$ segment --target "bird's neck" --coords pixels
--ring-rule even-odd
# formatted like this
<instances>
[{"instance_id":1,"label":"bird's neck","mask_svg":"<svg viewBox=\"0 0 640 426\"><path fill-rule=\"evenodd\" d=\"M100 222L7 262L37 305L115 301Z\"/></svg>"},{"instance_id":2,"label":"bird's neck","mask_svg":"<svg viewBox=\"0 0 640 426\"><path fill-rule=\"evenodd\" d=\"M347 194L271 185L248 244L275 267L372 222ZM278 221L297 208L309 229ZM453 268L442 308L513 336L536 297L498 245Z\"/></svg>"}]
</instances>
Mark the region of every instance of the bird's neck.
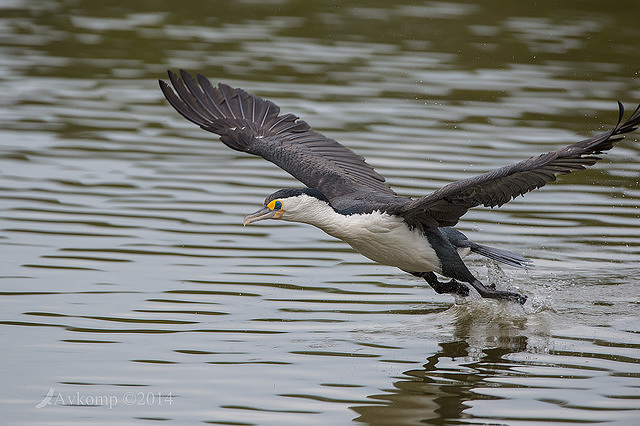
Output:
<instances>
[{"instance_id":1,"label":"bird's neck","mask_svg":"<svg viewBox=\"0 0 640 426\"><path fill-rule=\"evenodd\" d=\"M312 225L335 237L348 242L351 244L356 241L361 240L369 233L387 232L391 229L401 225L402 222L400 218L396 218L379 211L363 214L356 214L348 215L340 213L327 203L312 197L306 197L300 204L283 216L284 220L304 223Z\"/></svg>"},{"instance_id":2,"label":"bird's neck","mask_svg":"<svg viewBox=\"0 0 640 426\"><path fill-rule=\"evenodd\" d=\"M326 202L310 196L303 196L298 205L288 210L282 219L289 221L309 224L321 229L331 235L343 227L348 216L341 214L336 211Z\"/></svg>"}]
</instances>

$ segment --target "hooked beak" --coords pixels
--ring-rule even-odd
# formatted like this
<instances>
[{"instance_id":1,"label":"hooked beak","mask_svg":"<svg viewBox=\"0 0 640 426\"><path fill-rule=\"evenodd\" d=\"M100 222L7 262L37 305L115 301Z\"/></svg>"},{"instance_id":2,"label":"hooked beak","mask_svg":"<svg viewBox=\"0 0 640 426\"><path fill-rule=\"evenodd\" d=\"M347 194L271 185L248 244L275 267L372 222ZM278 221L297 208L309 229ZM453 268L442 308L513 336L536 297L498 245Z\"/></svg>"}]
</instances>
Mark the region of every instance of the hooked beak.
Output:
<instances>
[{"instance_id":1,"label":"hooked beak","mask_svg":"<svg viewBox=\"0 0 640 426\"><path fill-rule=\"evenodd\" d=\"M266 205L261 208L253 213L244 216L243 223L244 226L251 223L262 220L269 219L279 219L285 211L279 210L271 210Z\"/></svg>"}]
</instances>

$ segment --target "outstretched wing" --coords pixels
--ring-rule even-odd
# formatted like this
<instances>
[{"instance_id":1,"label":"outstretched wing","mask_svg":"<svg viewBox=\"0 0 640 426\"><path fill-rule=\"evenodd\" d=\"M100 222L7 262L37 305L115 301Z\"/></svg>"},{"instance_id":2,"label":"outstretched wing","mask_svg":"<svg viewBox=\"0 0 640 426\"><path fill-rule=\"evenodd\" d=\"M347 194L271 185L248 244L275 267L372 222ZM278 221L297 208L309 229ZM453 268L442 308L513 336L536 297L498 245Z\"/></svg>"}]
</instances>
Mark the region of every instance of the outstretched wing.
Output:
<instances>
[{"instance_id":1,"label":"outstretched wing","mask_svg":"<svg viewBox=\"0 0 640 426\"><path fill-rule=\"evenodd\" d=\"M622 139L624 134L636 130L640 122L640 105L627 121L623 123L624 107L619 101L619 116L618 123L612 130L554 151L494 170L484 174L451 183L428 195L406 204L397 212L411 223L433 223L434 219L439 226L454 226L469 208L480 205L489 207L500 206L517 197L555 180L557 175L583 169L596 163L600 158L595 156L612 148L615 143Z\"/></svg>"},{"instance_id":2,"label":"outstretched wing","mask_svg":"<svg viewBox=\"0 0 640 426\"><path fill-rule=\"evenodd\" d=\"M215 88L204 76L197 74L197 81L187 72L180 70L181 79L173 72L167 71L175 92L165 81L159 81L162 92L173 107L186 118L206 130L220 135L223 143L232 149L260 156L278 166L309 187L320 191L331 200L337 197L358 191L377 192L391 195L395 194L382 177L361 157L334 140L312 130L308 124L292 114L280 115L280 108L272 102L248 93L241 89L235 89L221 83Z\"/></svg>"}]
</instances>

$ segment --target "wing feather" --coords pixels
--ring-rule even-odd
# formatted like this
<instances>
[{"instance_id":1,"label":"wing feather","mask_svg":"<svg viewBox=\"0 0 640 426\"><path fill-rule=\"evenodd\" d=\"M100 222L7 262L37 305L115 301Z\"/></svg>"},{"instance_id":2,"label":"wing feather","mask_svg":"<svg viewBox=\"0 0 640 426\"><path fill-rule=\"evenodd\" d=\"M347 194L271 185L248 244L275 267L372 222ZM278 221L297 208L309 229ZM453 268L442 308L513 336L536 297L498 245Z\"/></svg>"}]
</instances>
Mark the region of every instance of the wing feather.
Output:
<instances>
[{"instance_id":1,"label":"wing feather","mask_svg":"<svg viewBox=\"0 0 640 426\"><path fill-rule=\"evenodd\" d=\"M555 181L557 175L566 174L576 170L581 170L596 163L600 158L595 155L603 153L610 149L628 133L637 129L640 124L640 105L623 124L624 106L619 102L619 116L617 125L609 131L548 153L497 169L493 171L449 184L424 197L412 201L396 211L412 223L430 223L435 219L439 226L453 226L468 209L480 205L491 207L501 206L514 198L525 194L550 182Z\"/></svg>"},{"instance_id":2,"label":"wing feather","mask_svg":"<svg viewBox=\"0 0 640 426\"><path fill-rule=\"evenodd\" d=\"M168 74L173 88L160 80L160 88L169 102L181 115L206 130L220 135L221 141L232 149L258 155L272 162L311 188L317 189L331 200L357 191L374 192L389 195L396 195L386 182L363 158L334 140L312 130L308 124L292 114L280 114L280 108L272 102L221 83L215 88L204 76L197 74L195 79L182 69L179 76L169 70Z\"/></svg>"}]
</instances>

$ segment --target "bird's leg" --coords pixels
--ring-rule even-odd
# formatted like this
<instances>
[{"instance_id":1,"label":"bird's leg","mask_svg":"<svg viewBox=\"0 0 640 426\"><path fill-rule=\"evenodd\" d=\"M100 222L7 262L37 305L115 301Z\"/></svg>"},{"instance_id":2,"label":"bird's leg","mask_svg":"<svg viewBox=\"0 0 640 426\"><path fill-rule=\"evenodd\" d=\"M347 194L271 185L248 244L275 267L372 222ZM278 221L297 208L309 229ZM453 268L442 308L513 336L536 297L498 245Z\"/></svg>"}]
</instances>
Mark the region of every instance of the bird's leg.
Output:
<instances>
[{"instance_id":1,"label":"bird's leg","mask_svg":"<svg viewBox=\"0 0 640 426\"><path fill-rule=\"evenodd\" d=\"M436 275L432 272L411 272L412 275L423 278L438 294L456 294L462 296L469 296L469 287L463 283L452 279L448 282L442 282L438 280ZM495 289L495 285L490 286L486 286L476 279L468 282L474 287L483 298L503 299L522 304L526 303L527 297L513 292L503 291Z\"/></svg>"},{"instance_id":2,"label":"bird's leg","mask_svg":"<svg viewBox=\"0 0 640 426\"><path fill-rule=\"evenodd\" d=\"M527 297L517 293L505 291L495 290L495 285L489 287L482 284L478 279L473 280L468 283L473 286L483 298L487 298L502 299L511 301L523 304L527 301Z\"/></svg>"},{"instance_id":3,"label":"bird's leg","mask_svg":"<svg viewBox=\"0 0 640 426\"><path fill-rule=\"evenodd\" d=\"M462 283L452 279L448 282L441 282L437 279L436 275L432 272L412 272L412 275L423 278L437 293L441 294L445 293L452 294L456 294L462 296L468 296L469 292L468 286Z\"/></svg>"}]
</instances>

